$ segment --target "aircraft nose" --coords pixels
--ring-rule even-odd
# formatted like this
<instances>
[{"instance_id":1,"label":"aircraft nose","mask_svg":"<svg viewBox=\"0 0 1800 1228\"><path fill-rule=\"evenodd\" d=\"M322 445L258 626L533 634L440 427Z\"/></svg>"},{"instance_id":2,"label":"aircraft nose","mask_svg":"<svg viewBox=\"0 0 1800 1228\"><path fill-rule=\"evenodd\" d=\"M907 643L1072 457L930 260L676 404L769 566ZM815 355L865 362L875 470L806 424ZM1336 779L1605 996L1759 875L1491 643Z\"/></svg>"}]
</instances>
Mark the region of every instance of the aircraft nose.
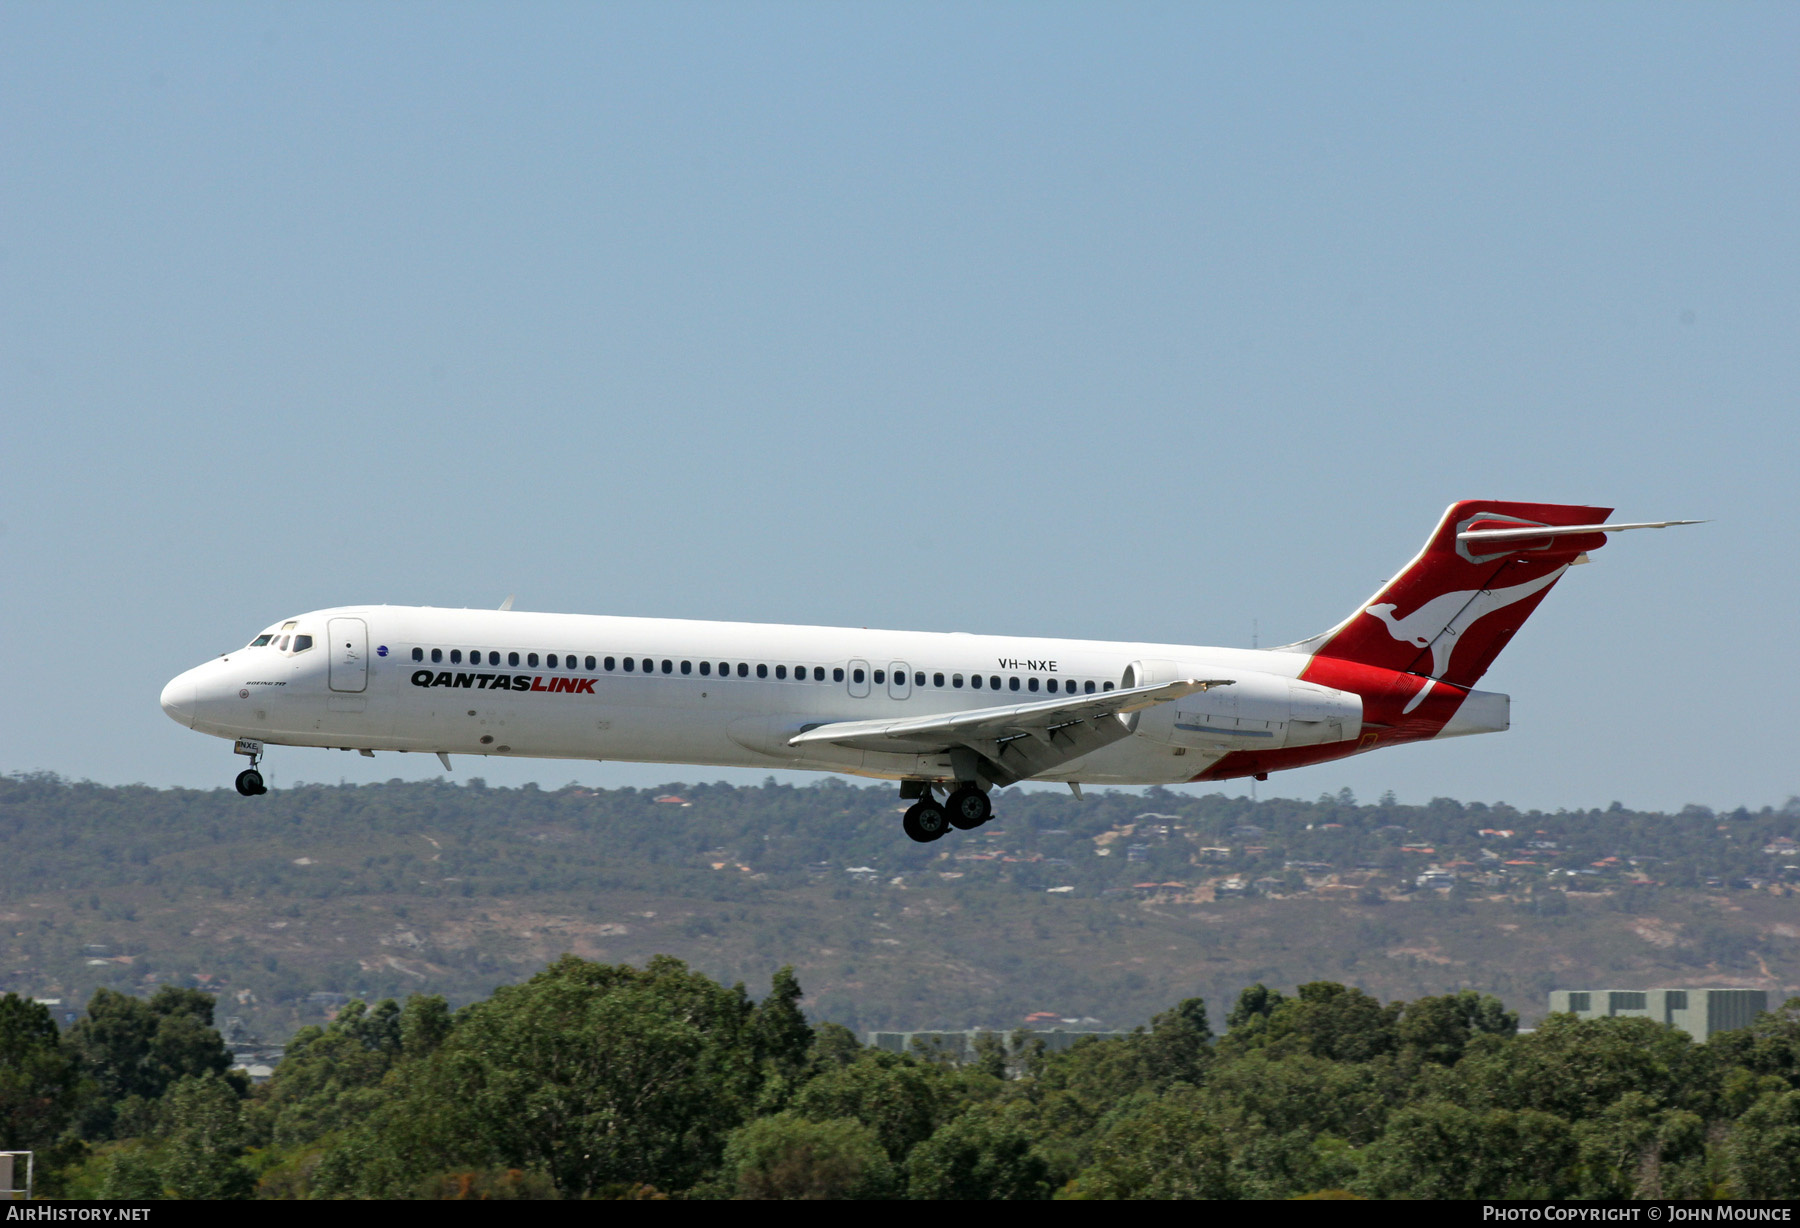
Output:
<instances>
[{"instance_id":1,"label":"aircraft nose","mask_svg":"<svg viewBox=\"0 0 1800 1228\"><path fill-rule=\"evenodd\" d=\"M192 728L196 712L196 684L191 670L172 679L162 691L160 699L162 709L170 718L187 727Z\"/></svg>"}]
</instances>

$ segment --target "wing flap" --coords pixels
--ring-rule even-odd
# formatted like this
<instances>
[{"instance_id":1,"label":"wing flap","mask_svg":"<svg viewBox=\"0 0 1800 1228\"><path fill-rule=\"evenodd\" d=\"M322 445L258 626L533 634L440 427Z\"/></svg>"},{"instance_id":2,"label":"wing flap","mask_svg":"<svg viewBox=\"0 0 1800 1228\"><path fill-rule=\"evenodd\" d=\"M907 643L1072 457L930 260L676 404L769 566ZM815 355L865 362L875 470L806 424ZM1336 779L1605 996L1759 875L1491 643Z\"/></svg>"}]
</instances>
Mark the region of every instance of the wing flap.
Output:
<instances>
[{"instance_id":1,"label":"wing flap","mask_svg":"<svg viewBox=\"0 0 1800 1228\"><path fill-rule=\"evenodd\" d=\"M1060 699L917 717L829 723L804 731L787 741L792 748L824 743L872 752L937 753L964 748L987 760L985 773L995 784L1005 784L1037 774L1101 748L1128 735L1131 728L1119 717L1218 686L1231 685L1232 679L1190 679Z\"/></svg>"}]
</instances>

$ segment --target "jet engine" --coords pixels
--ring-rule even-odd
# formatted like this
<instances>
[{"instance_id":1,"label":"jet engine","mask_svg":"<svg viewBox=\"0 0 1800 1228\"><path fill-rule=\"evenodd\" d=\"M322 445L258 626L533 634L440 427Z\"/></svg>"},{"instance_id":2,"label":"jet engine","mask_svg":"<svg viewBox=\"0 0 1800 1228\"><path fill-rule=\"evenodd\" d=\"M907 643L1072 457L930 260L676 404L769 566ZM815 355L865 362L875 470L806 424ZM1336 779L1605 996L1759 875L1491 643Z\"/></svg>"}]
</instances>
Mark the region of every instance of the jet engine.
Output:
<instances>
[{"instance_id":1,"label":"jet engine","mask_svg":"<svg viewBox=\"0 0 1800 1228\"><path fill-rule=\"evenodd\" d=\"M1126 718L1137 736L1168 745L1197 748L1243 750L1306 746L1356 740L1361 733L1363 705L1357 694L1285 677L1167 661L1144 660L1127 666L1121 684L1128 688L1188 678L1229 677L1236 680L1230 685L1217 687L1135 713Z\"/></svg>"}]
</instances>

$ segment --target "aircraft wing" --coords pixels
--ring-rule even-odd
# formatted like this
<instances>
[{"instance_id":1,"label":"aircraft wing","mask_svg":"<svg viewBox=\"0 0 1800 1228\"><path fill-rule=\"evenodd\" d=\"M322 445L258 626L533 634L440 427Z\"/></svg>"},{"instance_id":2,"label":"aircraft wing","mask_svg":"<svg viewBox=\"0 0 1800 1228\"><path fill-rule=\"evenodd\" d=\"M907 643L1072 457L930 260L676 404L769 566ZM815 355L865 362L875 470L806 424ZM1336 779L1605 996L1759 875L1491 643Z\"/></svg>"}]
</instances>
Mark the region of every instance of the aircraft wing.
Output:
<instances>
[{"instance_id":1,"label":"aircraft wing","mask_svg":"<svg viewBox=\"0 0 1800 1228\"><path fill-rule=\"evenodd\" d=\"M978 756L979 773L1000 787L1043 772L1126 737L1131 728L1119 717L1234 681L1191 679L1050 700L917 717L828 723L804 731L787 741L791 747L828 743L855 749L896 753L950 753Z\"/></svg>"}]
</instances>

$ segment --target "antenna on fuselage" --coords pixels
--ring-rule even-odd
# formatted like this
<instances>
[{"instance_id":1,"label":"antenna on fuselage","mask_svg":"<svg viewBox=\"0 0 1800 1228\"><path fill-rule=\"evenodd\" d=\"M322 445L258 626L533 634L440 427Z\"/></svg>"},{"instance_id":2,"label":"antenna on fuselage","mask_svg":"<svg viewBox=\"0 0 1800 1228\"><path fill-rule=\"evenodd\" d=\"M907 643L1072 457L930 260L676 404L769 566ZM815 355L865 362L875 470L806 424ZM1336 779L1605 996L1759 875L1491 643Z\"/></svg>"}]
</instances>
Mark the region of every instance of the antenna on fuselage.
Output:
<instances>
[{"instance_id":1,"label":"antenna on fuselage","mask_svg":"<svg viewBox=\"0 0 1800 1228\"><path fill-rule=\"evenodd\" d=\"M501 612L512 611L516 595L510 593L498 607Z\"/></svg>"}]
</instances>

